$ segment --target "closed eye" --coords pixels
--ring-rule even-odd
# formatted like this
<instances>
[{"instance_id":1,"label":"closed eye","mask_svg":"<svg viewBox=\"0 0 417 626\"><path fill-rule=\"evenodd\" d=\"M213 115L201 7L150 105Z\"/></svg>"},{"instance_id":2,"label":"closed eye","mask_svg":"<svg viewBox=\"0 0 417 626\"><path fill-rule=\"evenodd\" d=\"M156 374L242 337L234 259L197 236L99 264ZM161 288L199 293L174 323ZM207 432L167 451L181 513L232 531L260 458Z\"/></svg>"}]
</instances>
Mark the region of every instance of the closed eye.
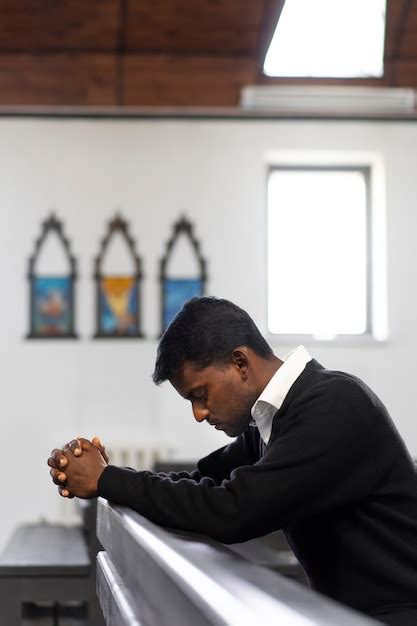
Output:
<instances>
[{"instance_id":1,"label":"closed eye","mask_svg":"<svg viewBox=\"0 0 417 626\"><path fill-rule=\"evenodd\" d=\"M206 395L204 390L200 391L191 393L190 399L191 401L195 401L200 402L204 400Z\"/></svg>"}]
</instances>

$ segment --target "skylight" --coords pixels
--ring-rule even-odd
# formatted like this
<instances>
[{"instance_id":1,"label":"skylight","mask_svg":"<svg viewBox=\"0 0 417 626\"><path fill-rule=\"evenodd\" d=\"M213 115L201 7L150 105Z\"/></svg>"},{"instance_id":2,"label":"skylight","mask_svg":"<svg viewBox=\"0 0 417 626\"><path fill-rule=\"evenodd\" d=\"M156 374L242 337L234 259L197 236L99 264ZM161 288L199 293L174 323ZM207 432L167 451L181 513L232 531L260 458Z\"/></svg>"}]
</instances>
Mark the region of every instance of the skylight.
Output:
<instances>
[{"instance_id":1,"label":"skylight","mask_svg":"<svg viewBox=\"0 0 417 626\"><path fill-rule=\"evenodd\" d=\"M269 76L304 77L381 77L383 73L383 62L386 0L290 0L286 0L264 63L264 73Z\"/></svg>"}]
</instances>

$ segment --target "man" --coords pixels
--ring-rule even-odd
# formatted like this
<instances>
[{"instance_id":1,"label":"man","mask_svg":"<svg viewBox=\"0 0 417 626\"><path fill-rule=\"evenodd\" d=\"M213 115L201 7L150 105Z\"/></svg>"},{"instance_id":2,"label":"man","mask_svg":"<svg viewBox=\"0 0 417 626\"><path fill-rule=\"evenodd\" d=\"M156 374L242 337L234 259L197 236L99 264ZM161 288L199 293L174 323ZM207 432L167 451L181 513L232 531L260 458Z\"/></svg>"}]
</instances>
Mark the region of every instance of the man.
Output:
<instances>
[{"instance_id":1,"label":"man","mask_svg":"<svg viewBox=\"0 0 417 626\"><path fill-rule=\"evenodd\" d=\"M417 624L417 479L413 463L382 401L358 378L343 372L327 370L309 355L301 345L284 360L277 358L247 313L227 300L204 297L188 301L160 340L153 379L156 384L168 379L177 391L191 402L195 420L209 423L236 440L200 461L196 472L163 474L110 466L99 441L74 440L62 450L55 449L48 460L54 482L59 485L61 495L88 498L100 495L115 503L128 506L160 525L206 534L223 543L241 542L282 528L314 589L390 624Z\"/></svg>"}]
</instances>

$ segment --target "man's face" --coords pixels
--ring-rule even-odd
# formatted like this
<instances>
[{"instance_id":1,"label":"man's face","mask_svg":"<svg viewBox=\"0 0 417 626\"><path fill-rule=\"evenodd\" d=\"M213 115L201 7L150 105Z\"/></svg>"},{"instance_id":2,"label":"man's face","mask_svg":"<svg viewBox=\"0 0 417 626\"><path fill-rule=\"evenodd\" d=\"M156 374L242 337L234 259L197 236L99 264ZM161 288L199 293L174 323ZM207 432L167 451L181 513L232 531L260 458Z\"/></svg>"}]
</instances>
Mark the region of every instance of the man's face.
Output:
<instances>
[{"instance_id":1,"label":"man's face","mask_svg":"<svg viewBox=\"0 0 417 626\"><path fill-rule=\"evenodd\" d=\"M180 395L191 401L193 413L196 420L200 422L205 420L217 429L225 432L228 436L233 437L242 433L247 427L251 419L250 410L258 396L257 392L253 389L241 369L235 363L225 364L212 364L201 370L195 368L191 362L185 362L177 373L170 381Z\"/></svg>"}]
</instances>

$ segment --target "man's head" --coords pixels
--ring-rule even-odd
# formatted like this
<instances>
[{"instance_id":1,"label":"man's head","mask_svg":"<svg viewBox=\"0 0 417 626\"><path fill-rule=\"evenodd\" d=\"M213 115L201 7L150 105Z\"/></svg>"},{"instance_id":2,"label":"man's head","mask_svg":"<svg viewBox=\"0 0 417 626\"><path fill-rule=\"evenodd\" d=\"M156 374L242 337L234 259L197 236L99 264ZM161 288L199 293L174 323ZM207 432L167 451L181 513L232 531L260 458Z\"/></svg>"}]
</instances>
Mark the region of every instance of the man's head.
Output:
<instances>
[{"instance_id":1,"label":"man's head","mask_svg":"<svg viewBox=\"0 0 417 626\"><path fill-rule=\"evenodd\" d=\"M280 363L248 314L230 301L209 297L200 297L187 302L171 323L160 340L153 380L157 385L168 379L178 392L192 402L194 417L199 421L207 421L230 436L235 436L243 432L250 420L250 409Z\"/></svg>"}]
</instances>

